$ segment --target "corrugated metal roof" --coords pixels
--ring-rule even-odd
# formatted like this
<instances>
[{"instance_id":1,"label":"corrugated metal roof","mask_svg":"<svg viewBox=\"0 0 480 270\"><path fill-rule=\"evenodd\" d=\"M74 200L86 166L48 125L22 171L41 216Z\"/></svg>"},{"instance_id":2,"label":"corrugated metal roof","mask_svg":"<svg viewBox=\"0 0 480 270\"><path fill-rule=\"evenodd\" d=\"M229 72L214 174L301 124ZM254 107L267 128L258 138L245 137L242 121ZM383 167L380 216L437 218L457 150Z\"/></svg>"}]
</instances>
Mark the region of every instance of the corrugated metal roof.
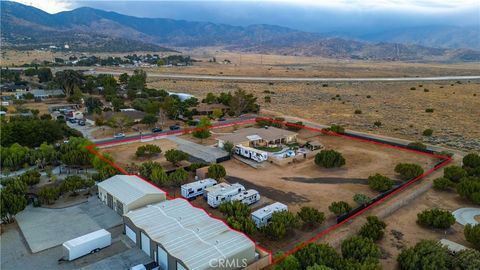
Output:
<instances>
[{"instance_id":1,"label":"corrugated metal roof","mask_svg":"<svg viewBox=\"0 0 480 270\"><path fill-rule=\"evenodd\" d=\"M165 192L162 191L136 176L130 175L116 175L96 184L100 187L113 196L127 205L139 199L145 195L150 194L157 194L165 196Z\"/></svg>"},{"instance_id":2,"label":"corrugated metal roof","mask_svg":"<svg viewBox=\"0 0 480 270\"><path fill-rule=\"evenodd\" d=\"M196 269L208 269L212 267L208 263L216 259L238 258L240 254L245 257L250 262L254 260L255 252L255 246L253 242L242 234L232 230L225 224L221 221L212 218L203 211L192 206L185 199L173 199L132 211L125 215L138 227L144 231L152 240L162 245L169 254L181 261L191 270Z\"/></svg>"},{"instance_id":3,"label":"corrugated metal roof","mask_svg":"<svg viewBox=\"0 0 480 270\"><path fill-rule=\"evenodd\" d=\"M246 128L240 129L231 134L226 135L218 137L217 140L228 141L233 142L231 143L236 144L248 141L263 139L263 140L272 141L290 136L293 136L299 134L288 130L273 127L263 128L258 128L250 127Z\"/></svg>"},{"instance_id":4,"label":"corrugated metal roof","mask_svg":"<svg viewBox=\"0 0 480 270\"><path fill-rule=\"evenodd\" d=\"M275 202L275 203L268 205L253 212L252 213L251 215L258 218L258 219L262 219L264 217L273 213L274 212L284 211L288 210L288 207L286 205L279 202Z\"/></svg>"}]
</instances>

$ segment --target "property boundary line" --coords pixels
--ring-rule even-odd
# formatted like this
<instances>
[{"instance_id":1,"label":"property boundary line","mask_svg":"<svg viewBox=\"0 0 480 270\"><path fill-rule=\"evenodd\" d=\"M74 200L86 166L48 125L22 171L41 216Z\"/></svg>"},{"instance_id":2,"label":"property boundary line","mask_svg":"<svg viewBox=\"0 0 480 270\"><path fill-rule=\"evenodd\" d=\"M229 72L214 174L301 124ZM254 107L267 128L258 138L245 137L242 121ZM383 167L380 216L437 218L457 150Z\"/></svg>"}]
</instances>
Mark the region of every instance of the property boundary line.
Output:
<instances>
[{"instance_id":1,"label":"property boundary line","mask_svg":"<svg viewBox=\"0 0 480 270\"><path fill-rule=\"evenodd\" d=\"M111 141L104 143L93 144L86 146L87 150L113 167L123 174L131 176L135 176L165 193L168 200L175 199L183 199L188 202L191 206L199 209L203 211L212 218L222 222L233 231L240 233L254 243L257 248L269 254L269 261L270 265L274 264L297 251L308 244L316 241L330 232L342 226L349 221L357 217L382 202L420 180L454 160L450 157L442 156L434 153L426 152L396 145L385 142L381 142L366 138L362 138L359 136L353 136L346 134L340 134L314 127L283 121L276 120L269 118L256 118L228 123L215 125L204 128L193 128L176 131L171 131L157 135L150 135L139 138L132 138L121 140ZM421 175L410 180L397 189L336 224L322 231L313 237L303 242L295 248L284 253L279 257L273 260L272 252L259 245L251 238L243 232L233 229L223 220L210 215L205 209L196 206L186 199L179 197L175 198L170 196L166 191L155 185L148 180L137 174L131 174L110 160L106 158L94 148L97 147L106 146L120 143L138 141L151 138L157 139L171 135L185 134L200 130L209 129L213 129L231 126L258 122L259 121L268 121L272 123L276 123L307 130L318 132L325 134L354 140L392 148L403 151L408 151L441 159L442 161Z\"/></svg>"}]
</instances>

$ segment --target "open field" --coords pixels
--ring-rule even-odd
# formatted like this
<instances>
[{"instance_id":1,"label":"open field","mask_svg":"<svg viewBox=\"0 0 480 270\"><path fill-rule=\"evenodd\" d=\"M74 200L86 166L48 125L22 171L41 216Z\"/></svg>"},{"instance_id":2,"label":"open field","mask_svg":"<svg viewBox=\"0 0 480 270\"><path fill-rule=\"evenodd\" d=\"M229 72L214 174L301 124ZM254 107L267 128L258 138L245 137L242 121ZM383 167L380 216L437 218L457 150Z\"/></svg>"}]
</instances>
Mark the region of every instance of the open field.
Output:
<instances>
[{"instance_id":1,"label":"open field","mask_svg":"<svg viewBox=\"0 0 480 270\"><path fill-rule=\"evenodd\" d=\"M434 144L440 144L460 149L480 149L480 123L478 119L478 106L480 99L480 81L473 81L460 83L454 82L390 82L330 83L326 85L322 83L229 83L214 81L166 80L150 78L148 85L152 87L193 94L200 97L209 92L218 93L231 91L240 88L253 93L257 96L264 115L290 115L329 125L334 123L344 125L348 128L413 140L420 140ZM433 137L422 137L422 132L429 128L433 130ZM271 96L271 103L265 103L264 96ZM375 121L381 121L381 127L374 127ZM434 109L433 113L424 112L428 108ZM360 110L362 114L355 114L355 110ZM415 86L415 90L409 89Z\"/></svg>"}]
</instances>

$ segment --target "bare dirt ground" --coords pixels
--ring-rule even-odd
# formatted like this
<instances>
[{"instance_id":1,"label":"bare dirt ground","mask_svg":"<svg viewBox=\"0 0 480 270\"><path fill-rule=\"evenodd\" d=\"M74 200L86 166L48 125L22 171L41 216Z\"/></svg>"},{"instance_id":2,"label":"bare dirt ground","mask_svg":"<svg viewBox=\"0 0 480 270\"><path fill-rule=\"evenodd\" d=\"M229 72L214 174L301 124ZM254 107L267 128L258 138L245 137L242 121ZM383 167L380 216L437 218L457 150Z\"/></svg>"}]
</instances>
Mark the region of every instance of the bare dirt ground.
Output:
<instances>
[{"instance_id":1,"label":"bare dirt ground","mask_svg":"<svg viewBox=\"0 0 480 270\"><path fill-rule=\"evenodd\" d=\"M160 139L147 142L137 142L101 149L101 152L107 153L112 156L115 161L120 167L124 168L128 165L132 163L139 165L145 162L150 161L155 161L161 163L164 168L168 168L171 167L171 163L166 160L164 156L165 152L171 149L174 149L178 146L173 142L166 139ZM155 157L147 159L148 158L138 158L134 155L138 147L147 144L151 144L159 146L163 152L161 154Z\"/></svg>"},{"instance_id":2,"label":"bare dirt ground","mask_svg":"<svg viewBox=\"0 0 480 270\"><path fill-rule=\"evenodd\" d=\"M480 81L464 82L460 84L456 82L395 82L329 83L325 85L321 83L250 83L246 82L230 83L211 81L164 80L150 78L148 85L152 87L193 94L201 97L209 93L232 92L239 88L255 94L265 115L271 114L288 115L299 117L315 122L329 125L334 123L343 125L351 129L370 132L413 140L420 140L433 144L440 144L459 149L480 149L480 126L478 108L480 101ZM422 132L426 129L433 129L433 137L423 137ZM271 96L271 103L264 102L265 96ZM382 125L378 127L373 126L375 121L380 121ZM433 113L426 113L427 108L433 108ZM360 110L362 114L355 114L355 110ZM415 90L409 89L415 86Z\"/></svg>"}]
</instances>

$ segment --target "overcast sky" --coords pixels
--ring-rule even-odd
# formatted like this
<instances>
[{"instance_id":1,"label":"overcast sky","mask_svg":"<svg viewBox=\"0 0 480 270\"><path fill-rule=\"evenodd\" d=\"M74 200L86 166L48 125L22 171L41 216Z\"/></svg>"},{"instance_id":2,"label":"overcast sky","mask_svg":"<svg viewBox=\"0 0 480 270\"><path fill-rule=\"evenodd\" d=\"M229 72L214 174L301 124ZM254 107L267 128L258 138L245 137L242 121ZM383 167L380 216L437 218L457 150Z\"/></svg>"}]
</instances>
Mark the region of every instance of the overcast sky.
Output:
<instances>
[{"instance_id":1,"label":"overcast sky","mask_svg":"<svg viewBox=\"0 0 480 270\"><path fill-rule=\"evenodd\" d=\"M227 0L215 1L184 0L180 1L171 1L153 0L147 1L129 0L125 1L85 0L14 0L21 3L34 6L50 13L54 13L85 6L141 17L157 17L223 23L236 25L267 24L279 25L308 31L321 32L345 32L361 34L398 28L437 25L480 26L480 0L327 0L275 0L253 1L249 0L231 1Z\"/></svg>"}]
</instances>

